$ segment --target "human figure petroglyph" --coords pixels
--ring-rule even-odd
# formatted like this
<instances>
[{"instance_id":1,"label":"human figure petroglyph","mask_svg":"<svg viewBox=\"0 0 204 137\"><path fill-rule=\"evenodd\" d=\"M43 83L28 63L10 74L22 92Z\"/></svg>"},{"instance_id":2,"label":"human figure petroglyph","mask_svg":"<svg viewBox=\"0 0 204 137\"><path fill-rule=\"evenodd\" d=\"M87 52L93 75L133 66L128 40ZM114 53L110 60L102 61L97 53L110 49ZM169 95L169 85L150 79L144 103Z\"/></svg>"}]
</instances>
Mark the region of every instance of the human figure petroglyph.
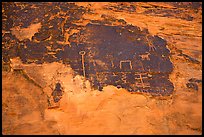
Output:
<instances>
[{"instance_id":1,"label":"human figure petroglyph","mask_svg":"<svg viewBox=\"0 0 204 137\"><path fill-rule=\"evenodd\" d=\"M112 60L111 61L111 66L114 67L114 64Z\"/></svg>"},{"instance_id":2,"label":"human figure petroglyph","mask_svg":"<svg viewBox=\"0 0 204 137\"><path fill-rule=\"evenodd\" d=\"M60 25L60 28L62 32L63 35L64 32L64 25L66 22L68 18L67 16L66 16Z\"/></svg>"},{"instance_id":3,"label":"human figure petroglyph","mask_svg":"<svg viewBox=\"0 0 204 137\"><path fill-rule=\"evenodd\" d=\"M57 102L62 98L63 92L62 88L60 83L58 81L58 84L57 82L54 90L51 95L53 96L53 99L55 103Z\"/></svg>"},{"instance_id":4,"label":"human figure petroglyph","mask_svg":"<svg viewBox=\"0 0 204 137\"><path fill-rule=\"evenodd\" d=\"M149 51L155 51L156 49L154 45L152 43L148 38L148 35L145 36L145 37L148 43L149 47Z\"/></svg>"}]
</instances>

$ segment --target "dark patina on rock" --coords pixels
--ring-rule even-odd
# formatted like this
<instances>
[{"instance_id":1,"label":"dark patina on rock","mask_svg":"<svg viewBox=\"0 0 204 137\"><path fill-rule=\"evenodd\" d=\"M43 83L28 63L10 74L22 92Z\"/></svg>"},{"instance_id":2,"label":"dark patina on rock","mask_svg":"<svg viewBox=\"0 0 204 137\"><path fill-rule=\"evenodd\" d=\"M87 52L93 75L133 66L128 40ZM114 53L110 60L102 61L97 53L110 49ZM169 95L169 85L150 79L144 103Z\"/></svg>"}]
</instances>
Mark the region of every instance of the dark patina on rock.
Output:
<instances>
[{"instance_id":1,"label":"dark patina on rock","mask_svg":"<svg viewBox=\"0 0 204 137\"><path fill-rule=\"evenodd\" d=\"M169 80L169 74L173 71L173 66L169 58L170 52L166 47L167 43L165 40L157 36L151 36L147 30L140 30L140 28L131 25L123 26L109 26L97 24L87 24L84 30L78 33L74 37L70 37L70 42L74 41L71 45L71 47L65 49L65 51L61 54L63 59L69 58L71 66L74 70L85 77L91 81L93 87L97 88L100 90L107 85L113 85L117 87L121 87L133 92L139 91L152 93L153 95L159 94L166 95L172 93L173 89L174 89L173 85ZM80 53L83 52L83 55Z\"/></svg>"},{"instance_id":2,"label":"dark patina on rock","mask_svg":"<svg viewBox=\"0 0 204 137\"><path fill-rule=\"evenodd\" d=\"M167 48L167 42L158 36L154 36L149 33L147 29L142 30L136 26L129 25L125 22L106 15L102 16L103 20L99 21L90 20L91 23L88 23L85 27L74 24L81 19L83 14L88 11L85 8L71 3L64 4L60 3L51 3L53 4L43 3L39 4L35 3L30 10L28 15L33 17L29 20L26 13L25 17L23 12L28 12L27 10L31 5L25 3L25 9L20 10L14 3L14 5L4 4L3 8L7 11L3 15L5 22L3 22L3 29L8 30L13 27L18 26L18 22L22 23L21 27L26 27L33 23L41 22L42 26L39 31L32 37L31 41L27 39L20 42L16 38L9 35L2 37L3 41L7 37L10 39L11 43L9 48L4 45L2 49L3 57L4 62L8 62L9 58L20 57L21 61L26 64L33 63L41 64L45 62L62 62L65 64L69 64L76 73L83 76L90 81L93 87L102 91L103 87L107 85L113 85L119 88L124 88L131 92L147 92L156 95L170 95L174 89L173 85L169 80L169 75L173 69L173 65L169 58L170 52ZM67 40L65 33L65 30L69 30L68 33L72 30L79 30L78 33L71 34ZM8 11L14 9L19 15L14 14L10 15ZM121 25L113 26L111 22L122 22ZM11 24L6 25L9 18L12 20ZM39 12L38 8L44 8L43 12ZM50 17L54 15L59 15L54 17ZM69 19L65 17L69 15Z\"/></svg>"}]
</instances>

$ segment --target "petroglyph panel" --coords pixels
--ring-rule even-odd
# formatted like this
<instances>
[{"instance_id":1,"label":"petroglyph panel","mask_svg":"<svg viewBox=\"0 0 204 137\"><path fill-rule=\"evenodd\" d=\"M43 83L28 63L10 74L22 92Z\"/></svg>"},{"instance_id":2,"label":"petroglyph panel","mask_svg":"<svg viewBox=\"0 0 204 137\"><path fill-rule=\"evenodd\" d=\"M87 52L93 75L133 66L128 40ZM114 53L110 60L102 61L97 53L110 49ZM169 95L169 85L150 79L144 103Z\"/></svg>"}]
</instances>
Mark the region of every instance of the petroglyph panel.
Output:
<instances>
[{"instance_id":1,"label":"petroglyph panel","mask_svg":"<svg viewBox=\"0 0 204 137\"><path fill-rule=\"evenodd\" d=\"M16 13L11 15L4 11L2 26L3 31L2 40L3 38L2 51L3 55L2 60L8 63L10 58L19 57L24 64L34 63L41 64L45 62L62 62L65 64L69 64L76 73L83 76L91 82L92 87L101 90L107 85L112 85L124 88L132 92L149 92L153 94L161 94L165 95L171 94L174 88L173 85L169 80L169 74L173 71L173 66L169 58L170 51L168 49L166 40L158 36L149 34L148 29L141 30L139 27L124 23L120 25L112 25L106 22L107 17L103 15L104 20L98 21L91 20L88 24L83 26L77 25L85 12L88 12L86 8L70 3L39 3L41 4L33 3L32 4L26 3L24 4L24 8L18 6L18 3L14 3L10 4L6 3L2 7L8 11L12 10ZM28 38L22 34L20 40L18 34L19 33L12 34L11 30L15 31L22 30L29 30L34 24L40 24ZM128 11L135 12L134 7L129 7ZM119 22L121 21L113 18L112 22ZM43 7L44 10L40 12L38 9ZM27 16L27 11L29 14L29 19ZM26 10L28 8L31 10Z\"/></svg>"}]
</instances>

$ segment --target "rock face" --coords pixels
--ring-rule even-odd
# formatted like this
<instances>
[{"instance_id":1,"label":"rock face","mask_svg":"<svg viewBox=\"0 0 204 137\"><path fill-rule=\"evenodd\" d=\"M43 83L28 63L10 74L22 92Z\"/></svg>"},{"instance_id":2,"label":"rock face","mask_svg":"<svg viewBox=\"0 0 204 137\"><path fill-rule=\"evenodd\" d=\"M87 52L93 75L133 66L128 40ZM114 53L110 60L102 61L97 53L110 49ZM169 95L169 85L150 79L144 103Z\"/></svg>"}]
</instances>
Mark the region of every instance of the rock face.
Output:
<instances>
[{"instance_id":1,"label":"rock face","mask_svg":"<svg viewBox=\"0 0 204 137\"><path fill-rule=\"evenodd\" d=\"M156 2L84 2L71 3L67 2L42 2L38 3L28 2L2 2L2 113L2 134L9 134L202 134L202 28L202 2Z\"/></svg>"},{"instance_id":2,"label":"rock face","mask_svg":"<svg viewBox=\"0 0 204 137\"><path fill-rule=\"evenodd\" d=\"M173 71L173 66L169 59L170 51L166 48L167 42L161 38L157 36L151 36L147 30L142 31L137 27L129 25L127 26L109 26L97 24L87 24L84 30L76 34L76 36L71 35L71 47L67 48L66 51L62 52L63 58L67 58L71 60L71 67L75 70L80 74L83 75L82 71L85 71L85 77L90 80L93 86L99 88L104 86L109 85L119 86L133 92L137 91L148 92L155 94L170 94L173 90L173 85L168 79L168 75ZM65 54L70 52L72 49L72 56ZM84 52L84 55L79 56L80 52ZM77 69L76 66L80 66ZM75 58L77 61L74 62Z\"/></svg>"},{"instance_id":3,"label":"rock face","mask_svg":"<svg viewBox=\"0 0 204 137\"><path fill-rule=\"evenodd\" d=\"M108 25L107 20L113 22L120 21L115 19L111 20L109 19L110 17L105 15L101 16L106 21L98 21L96 25L93 19L90 23L83 27L74 26L76 29L80 29L79 33L70 34L70 29L73 29L73 24L66 27L67 23L74 22L69 16L70 12L75 9L76 15L71 16L73 17L82 16L86 10L84 8L69 4L64 4L68 6L71 6L69 10L61 16L51 17L55 16L55 12L50 12L43 16L50 17L49 19L44 17L47 22L35 24L31 24L28 28L17 29L11 28L13 34L20 42L24 40L24 46L19 46L17 57L21 58L23 63L35 63L40 64L46 62L61 62L71 65L72 69L89 80L93 88L101 90L104 86L111 85L127 89L128 91L137 92L148 92L155 95L157 94L168 95L172 93L174 88L172 83L169 80L169 75L173 69L173 65L169 58L170 52L167 48L167 41L156 35L152 36L148 31L148 29L140 30L140 28L132 25L124 25L114 26ZM64 9L63 4L59 2L59 7ZM35 7L39 8L41 5L36 4ZM128 8L133 9L133 4ZM55 7L57 5L53 4L51 6ZM49 5L45 4L43 5L46 7ZM18 11L21 16L21 11L17 10ZM25 24L27 22L23 21L21 22ZM48 31L44 30L49 27ZM54 34L58 32L58 36ZM28 9L30 6L28 3ZM65 41L63 43L63 37ZM69 38L67 36L69 34Z\"/></svg>"}]
</instances>

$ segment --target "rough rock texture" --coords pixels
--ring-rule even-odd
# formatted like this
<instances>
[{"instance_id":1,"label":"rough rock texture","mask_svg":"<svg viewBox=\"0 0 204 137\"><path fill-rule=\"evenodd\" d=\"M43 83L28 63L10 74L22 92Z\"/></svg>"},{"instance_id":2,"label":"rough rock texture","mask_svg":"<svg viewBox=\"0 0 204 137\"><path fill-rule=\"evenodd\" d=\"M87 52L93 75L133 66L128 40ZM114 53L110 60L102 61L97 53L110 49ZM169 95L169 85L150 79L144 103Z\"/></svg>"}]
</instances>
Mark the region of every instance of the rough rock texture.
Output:
<instances>
[{"instance_id":1,"label":"rough rock texture","mask_svg":"<svg viewBox=\"0 0 204 137\"><path fill-rule=\"evenodd\" d=\"M68 3L52 2L45 3L3 2L2 5L2 114L2 133L5 134L202 134L202 128L202 32L202 3L194 2L173 3L151 2L126 2L104 3L88 2ZM132 29L127 33L128 27L137 28L146 34L150 34L150 38L160 38L166 41L165 48L169 50L168 55L168 59L172 64L166 77L173 85L174 89L169 96L153 96L149 93L133 92L128 92L128 87L118 88L111 82L103 85L103 89L94 89L92 81L93 79L83 74L82 67L72 65L82 61L73 59L75 50L72 51L73 47L83 46L84 42L91 45L92 51L96 51L96 55L99 55L95 49L94 44L102 45L101 48L105 48L101 39L98 39L100 33L90 32L93 30L86 28L98 26L96 25L120 28L125 27L124 32L117 31L118 34L127 36L127 41L138 41L140 37L142 42L149 42L136 33L135 37L130 34ZM107 66L104 63L93 56L88 59L93 59L100 68L101 64L104 70ZM97 34L96 39L90 39L93 34ZM105 29L101 29L101 35L105 34ZM80 58L83 53L81 51L81 55L77 54L76 59ZM89 36L83 37L83 32ZM143 57L148 60L148 56L140 56ZM159 44L152 43L155 47ZM150 63L153 60L150 55ZM155 81L156 84L163 82ZM161 52L161 57L165 58ZM153 65L153 69L157 71Z\"/></svg>"}]
</instances>

